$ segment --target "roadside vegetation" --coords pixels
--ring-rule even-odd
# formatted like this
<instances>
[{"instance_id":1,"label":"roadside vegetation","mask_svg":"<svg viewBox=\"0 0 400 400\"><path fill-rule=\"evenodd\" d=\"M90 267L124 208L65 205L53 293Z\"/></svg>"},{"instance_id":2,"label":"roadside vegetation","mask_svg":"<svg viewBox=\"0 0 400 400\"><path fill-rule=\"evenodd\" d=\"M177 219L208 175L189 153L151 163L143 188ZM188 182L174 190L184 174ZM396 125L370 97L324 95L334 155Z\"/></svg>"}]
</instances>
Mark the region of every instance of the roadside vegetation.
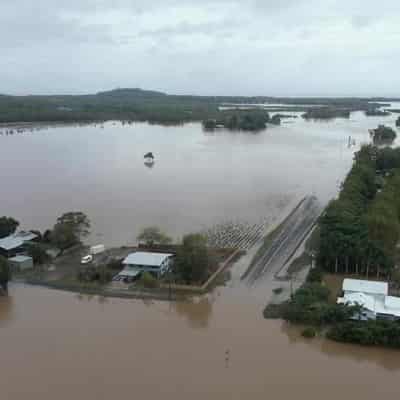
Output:
<instances>
[{"instance_id":1,"label":"roadside vegetation","mask_svg":"<svg viewBox=\"0 0 400 400\"><path fill-rule=\"evenodd\" d=\"M395 149L385 148L381 149L371 146L364 146L356 155L355 162L343 185L338 199L332 201L319 221L320 235L320 244L318 250L318 265L327 272L363 275L368 278L374 275L378 278L384 276L389 278L395 266L396 248L400 235L400 174L398 169L400 165L400 148Z\"/></svg>"}]
</instances>

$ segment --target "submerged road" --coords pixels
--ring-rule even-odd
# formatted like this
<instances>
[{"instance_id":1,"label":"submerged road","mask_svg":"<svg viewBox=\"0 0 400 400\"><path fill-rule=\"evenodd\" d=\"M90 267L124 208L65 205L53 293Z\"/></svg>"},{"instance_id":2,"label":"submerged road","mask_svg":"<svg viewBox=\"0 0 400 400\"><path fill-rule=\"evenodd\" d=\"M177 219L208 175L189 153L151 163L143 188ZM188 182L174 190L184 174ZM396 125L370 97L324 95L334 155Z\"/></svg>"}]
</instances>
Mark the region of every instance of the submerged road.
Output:
<instances>
[{"instance_id":1,"label":"submerged road","mask_svg":"<svg viewBox=\"0 0 400 400\"><path fill-rule=\"evenodd\" d=\"M299 204L292 212L279 228L279 232L277 236L253 266L243 275L242 280L250 286L254 286L259 282L268 279L274 278L277 273L283 269L291 257L301 244L314 225L321 212L321 207L314 195L303 199Z\"/></svg>"}]
</instances>

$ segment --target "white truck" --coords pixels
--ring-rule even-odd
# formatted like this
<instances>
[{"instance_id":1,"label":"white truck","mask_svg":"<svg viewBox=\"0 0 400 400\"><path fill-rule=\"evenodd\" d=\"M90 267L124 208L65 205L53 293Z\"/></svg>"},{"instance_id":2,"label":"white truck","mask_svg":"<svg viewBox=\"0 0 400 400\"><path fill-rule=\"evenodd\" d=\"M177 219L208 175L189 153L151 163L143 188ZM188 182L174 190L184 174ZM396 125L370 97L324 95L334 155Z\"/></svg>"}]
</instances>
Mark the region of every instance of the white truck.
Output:
<instances>
[{"instance_id":1,"label":"white truck","mask_svg":"<svg viewBox=\"0 0 400 400\"><path fill-rule=\"evenodd\" d=\"M90 255L94 255L99 254L105 251L105 247L104 244L99 244L90 247Z\"/></svg>"}]
</instances>

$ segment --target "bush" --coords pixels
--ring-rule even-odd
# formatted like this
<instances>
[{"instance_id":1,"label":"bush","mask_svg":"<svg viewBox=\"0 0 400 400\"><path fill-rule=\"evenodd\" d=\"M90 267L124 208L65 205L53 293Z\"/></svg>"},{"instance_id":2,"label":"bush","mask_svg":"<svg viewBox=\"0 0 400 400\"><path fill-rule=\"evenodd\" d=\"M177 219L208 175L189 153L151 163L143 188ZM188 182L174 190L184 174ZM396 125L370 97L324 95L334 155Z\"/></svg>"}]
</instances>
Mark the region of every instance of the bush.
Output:
<instances>
[{"instance_id":1,"label":"bush","mask_svg":"<svg viewBox=\"0 0 400 400\"><path fill-rule=\"evenodd\" d=\"M269 319L280 319L284 313L285 308L289 305L286 301L285 303L277 304L268 304L263 311L263 314L264 318Z\"/></svg>"},{"instance_id":2,"label":"bush","mask_svg":"<svg viewBox=\"0 0 400 400\"><path fill-rule=\"evenodd\" d=\"M122 260L124 259L113 259L107 264L107 268L111 269L112 270L121 270L123 266L122 265Z\"/></svg>"},{"instance_id":3,"label":"bush","mask_svg":"<svg viewBox=\"0 0 400 400\"><path fill-rule=\"evenodd\" d=\"M283 292L283 288L281 287L273 289L273 293L277 295L281 294Z\"/></svg>"},{"instance_id":4,"label":"bush","mask_svg":"<svg viewBox=\"0 0 400 400\"><path fill-rule=\"evenodd\" d=\"M312 283L321 283L323 278L323 273L321 269L319 268L314 268L310 270L307 277L307 282Z\"/></svg>"},{"instance_id":5,"label":"bush","mask_svg":"<svg viewBox=\"0 0 400 400\"><path fill-rule=\"evenodd\" d=\"M158 287L159 286L159 282L158 281L151 273L147 272L143 272L140 281L141 285L145 288L153 289Z\"/></svg>"},{"instance_id":6,"label":"bush","mask_svg":"<svg viewBox=\"0 0 400 400\"><path fill-rule=\"evenodd\" d=\"M316 335L316 330L313 328L311 327L307 327L309 328L305 328L302 332L301 335L306 338L314 338Z\"/></svg>"},{"instance_id":7,"label":"bush","mask_svg":"<svg viewBox=\"0 0 400 400\"><path fill-rule=\"evenodd\" d=\"M334 326L327 332L327 337L333 340L342 342L355 343L363 345L380 345L389 347L400 348L400 326L399 322L391 321L348 321Z\"/></svg>"}]
</instances>

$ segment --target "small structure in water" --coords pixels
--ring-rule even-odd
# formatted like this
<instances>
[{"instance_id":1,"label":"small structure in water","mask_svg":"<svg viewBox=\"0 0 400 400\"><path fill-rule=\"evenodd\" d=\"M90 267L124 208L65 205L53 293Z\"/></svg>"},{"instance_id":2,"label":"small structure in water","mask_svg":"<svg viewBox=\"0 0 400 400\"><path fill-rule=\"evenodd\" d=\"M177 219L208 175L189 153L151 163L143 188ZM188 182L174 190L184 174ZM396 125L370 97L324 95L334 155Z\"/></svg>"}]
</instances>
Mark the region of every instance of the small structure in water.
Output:
<instances>
[{"instance_id":1,"label":"small structure in water","mask_svg":"<svg viewBox=\"0 0 400 400\"><path fill-rule=\"evenodd\" d=\"M154 158L155 158L152 152L149 152L144 155L144 164L148 167L150 168L153 167L154 163Z\"/></svg>"}]
</instances>

